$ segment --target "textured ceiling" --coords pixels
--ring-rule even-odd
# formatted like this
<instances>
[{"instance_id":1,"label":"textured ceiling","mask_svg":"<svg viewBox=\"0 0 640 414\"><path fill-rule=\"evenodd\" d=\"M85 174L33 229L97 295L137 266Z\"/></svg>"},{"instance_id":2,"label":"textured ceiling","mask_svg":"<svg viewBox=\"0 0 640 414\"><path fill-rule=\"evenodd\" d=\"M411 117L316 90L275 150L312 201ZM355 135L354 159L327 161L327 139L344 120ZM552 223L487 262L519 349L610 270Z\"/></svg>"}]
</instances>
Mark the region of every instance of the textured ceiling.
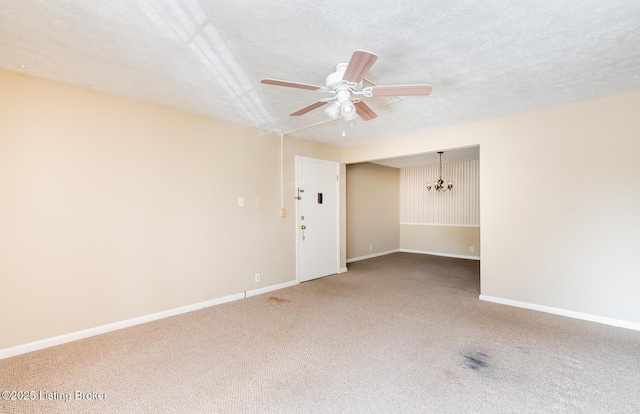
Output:
<instances>
[{"instance_id":1,"label":"textured ceiling","mask_svg":"<svg viewBox=\"0 0 640 414\"><path fill-rule=\"evenodd\" d=\"M321 1L313 0L291 1L238 0L233 2L185 0L0 0L0 67L58 81L282 133L300 130L292 135L340 146L349 146L427 130L640 90L640 0L614 0L447 1L413 0ZM431 96L371 101L371 106L396 101L375 109L379 116L371 121L335 121L317 125L329 119L321 108L298 118L287 115L325 96L317 92L259 84L260 79L266 77L322 85L336 63L348 60L355 49L372 51L380 57L366 77L377 85L429 83L435 87Z\"/></svg>"}]
</instances>

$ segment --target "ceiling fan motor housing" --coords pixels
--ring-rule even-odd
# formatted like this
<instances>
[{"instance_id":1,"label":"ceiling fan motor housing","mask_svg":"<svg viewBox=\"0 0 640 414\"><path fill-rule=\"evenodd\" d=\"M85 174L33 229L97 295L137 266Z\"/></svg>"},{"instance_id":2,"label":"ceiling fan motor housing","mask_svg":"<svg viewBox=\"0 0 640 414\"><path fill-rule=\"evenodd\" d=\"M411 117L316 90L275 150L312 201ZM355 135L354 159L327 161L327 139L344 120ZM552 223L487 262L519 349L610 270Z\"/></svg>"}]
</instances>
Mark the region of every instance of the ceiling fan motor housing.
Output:
<instances>
[{"instance_id":1,"label":"ceiling fan motor housing","mask_svg":"<svg viewBox=\"0 0 640 414\"><path fill-rule=\"evenodd\" d=\"M335 65L335 71L326 77L326 81L325 83L328 90L332 91L336 91L347 88L342 82L343 77L349 62L342 62ZM360 91L362 88L362 81L355 88L351 88L355 91Z\"/></svg>"}]
</instances>

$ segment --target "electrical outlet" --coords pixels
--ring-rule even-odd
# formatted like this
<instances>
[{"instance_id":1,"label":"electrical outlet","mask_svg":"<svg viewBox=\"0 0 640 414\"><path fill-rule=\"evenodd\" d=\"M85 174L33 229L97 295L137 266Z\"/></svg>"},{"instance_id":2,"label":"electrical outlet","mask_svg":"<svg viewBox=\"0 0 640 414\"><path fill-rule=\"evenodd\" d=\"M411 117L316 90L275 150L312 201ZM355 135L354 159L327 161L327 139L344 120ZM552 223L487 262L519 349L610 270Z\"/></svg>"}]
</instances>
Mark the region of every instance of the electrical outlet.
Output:
<instances>
[{"instance_id":1,"label":"electrical outlet","mask_svg":"<svg viewBox=\"0 0 640 414\"><path fill-rule=\"evenodd\" d=\"M369 251L372 251L373 250L373 246L371 244L369 247Z\"/></svg>"},{"instance_id":2,"label":"electrical outlet","mask_svg":"<svg viewBox=\"0 0 640 414\"><path fill-rule=\"evenodd\" d=\"M256 198L255 201L255 206L258 208L262 207L261 206L261 200L260 198Z\"/></svg>"},{"instance_id":3,"label":"electrical outlet","mask_svg":"<svg viewBox=\"0 0 640 414\"><path fill-rule=\"evenodd\" d=\"M254 279L255 277L255 281L256 283L260 282L261 278L261 276L258 272L256 275L255 273Z\"/></svg>"},{"instance_id":4,"label":"electrical outlet","mask_svg":"<svg viewBox=\"0 0 640 414\"><path fill-rule=\"evenodd\" d=\"M470 247L469 250L469 251L473 253L474 251L474 247Z\"/></svg>"}]
</instances>

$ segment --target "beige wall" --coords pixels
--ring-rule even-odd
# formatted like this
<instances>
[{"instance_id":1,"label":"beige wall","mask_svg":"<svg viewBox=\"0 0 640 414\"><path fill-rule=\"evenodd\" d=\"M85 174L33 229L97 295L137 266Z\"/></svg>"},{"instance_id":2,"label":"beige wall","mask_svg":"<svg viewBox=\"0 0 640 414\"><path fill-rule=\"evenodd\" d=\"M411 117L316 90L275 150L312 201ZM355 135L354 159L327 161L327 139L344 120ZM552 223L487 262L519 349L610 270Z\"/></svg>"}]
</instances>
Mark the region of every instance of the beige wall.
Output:
<instances>
[{"instance_id":1,"label":"beige wall","mask_svg":"<svg viewBox=\"0 0 640 414\"><path fill-rule=\"evenodd\" d=\"M352 259L397 250L399 245L399 169L368 163L347 165L347 199L346 208L347 258Z\"/></svg>"},{"instance_id":2,"label":"beige wall","mask_svg":"<svg viewBox=\"0 0 640 414\"><path fill-rule=\"evenodd\" d=\"M455 257L480 259L480 227L407 224L400 224L400 250L411 252L442 255ZM469 248L474 248L472 253Z\"/></svg>"},{"instance_id":3,"label":"beige wall","mask_svg":"<svg viewBox=\"0 0 640 414\"><path fill-rule=\"evenodd\" d=\"M480 144L481 278L481 294L488 296L636 323L640 322L640 307L637 296L640 286L636 253L640 231L640 140L640 92L424 133L342 150L343 162L350 163Z\"/></svg>"},{"instance_id":4,"label":"beige wall","mask_svg":"<svg viewBox=\"0 0 640 414\"><path fill-rule=\"evenodd\" d=\"M637 158L640 151L640 93L615 97L343 149L284 137L284 199L280 193L280 137L274 134L5 71L0 71L0 279L3 289L0 312L8 316L1 321L0 349L284 282L295 280L295 216L293 160L296 155L343 161L343 165L381 158L480 144L481 157L481 288L484 295L640 323L640 307L636 297L640 284L634 255L640 228L640 163ZM345 213L343 208L342 267L347 256ZM342 204L346 204L346 180L341 181ZM288 212L287 219L278 218L282 201ZM255 285L252 274L261 272L262 282ZM245 208L237 207L237 197L245 197Z\"/></svg>"},{"instance_id":5,"label":"beige wall","mask_svg":"<svg viewBox=\"0 0 640 414\"><path fill-rule=\"evenodd\" d=\"M6 71L0 71L0 281L2 285L0 349L289 281L295 280L295 226L293 214L280 219L280 136L216 120ZM293 157L297 154L339 161L340 153L336 148L285 138L284 202L288 212L293 213ZM245 207L237 207L237 197L245 197ZM261 283L253 283L254 273L262 274ZM261 199L261 207L256 207L255 199Z\"/></svg>"}]
</instances>

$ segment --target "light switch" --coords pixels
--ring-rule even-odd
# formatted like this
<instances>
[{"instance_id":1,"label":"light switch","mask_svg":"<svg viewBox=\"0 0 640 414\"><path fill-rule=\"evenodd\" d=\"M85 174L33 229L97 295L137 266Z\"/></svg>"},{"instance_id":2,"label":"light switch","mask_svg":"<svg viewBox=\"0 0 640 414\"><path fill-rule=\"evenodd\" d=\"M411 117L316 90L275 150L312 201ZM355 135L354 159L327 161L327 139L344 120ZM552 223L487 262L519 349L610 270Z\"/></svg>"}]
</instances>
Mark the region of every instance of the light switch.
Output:
<instances>
[{"instance_id":1,"label":"light switch","mask_svg":"<svg viewBox=\"0 0 640 414\"><path fill-rule=\"evenodd\" d=\"M238 205L239 207L243 207L244 205L244 199L243 197L239 197L238 200Z\"/></svg>"}]
</instances>

